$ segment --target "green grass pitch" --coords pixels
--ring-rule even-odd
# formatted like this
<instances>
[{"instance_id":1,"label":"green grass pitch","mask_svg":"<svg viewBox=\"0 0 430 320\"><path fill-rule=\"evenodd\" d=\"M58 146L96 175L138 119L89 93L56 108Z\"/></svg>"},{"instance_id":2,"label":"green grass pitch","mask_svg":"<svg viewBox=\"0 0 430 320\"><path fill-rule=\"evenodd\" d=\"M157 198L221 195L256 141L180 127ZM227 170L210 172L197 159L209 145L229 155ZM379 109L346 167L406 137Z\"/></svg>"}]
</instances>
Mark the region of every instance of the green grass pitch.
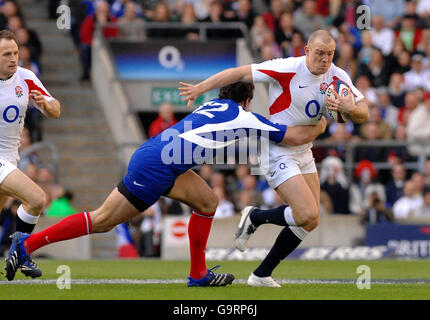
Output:
<instances>
[{"instance_id":1,"label":"green grass pitch","mask_svg":"<svg viewBox=\"0 0 430 320\"><path fill-rule=\"evenodd\" d=\"M0 300L31 299L40 299L45 300L56 299L103 300L107 299L128 300L132 299L145 300L305 300L311 299L350 300L371 300L376 299L413 300L430 299L430 260L419 260L339 261L305 261L291 260L283 261L272 276L282 283L282 288L251 288L246 285L246 280L252 270L258 265L259 261L208 261L207 266L222 265L218 272L229 272L234 274L237 280L230 286L218 288L188 288L185 283L190 262L184 261L140 260L100 260L78 261L36 260L43 271L43 276L36 281L26 278L18 271L15 282L9 282L2 276L0 282ZM370 266L371 276L371 289L357 289L356 281L359 275L356 268L361 265ZM55 281L62 275L57 273L57 268L61 265L66 265L70 268L72 281L70 289L59 290Z\"/></svg>"}]
</instances>

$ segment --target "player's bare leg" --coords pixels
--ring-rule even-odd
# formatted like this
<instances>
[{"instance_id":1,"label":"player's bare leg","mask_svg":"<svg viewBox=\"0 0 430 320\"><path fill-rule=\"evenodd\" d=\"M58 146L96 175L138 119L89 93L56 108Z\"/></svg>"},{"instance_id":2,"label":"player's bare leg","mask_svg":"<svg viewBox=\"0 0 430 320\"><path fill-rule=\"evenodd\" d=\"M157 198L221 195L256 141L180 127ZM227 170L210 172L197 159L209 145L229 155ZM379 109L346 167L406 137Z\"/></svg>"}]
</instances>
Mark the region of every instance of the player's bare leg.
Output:
<instances>
[{"instance_id":1,"label":"player's bare leg","mask_svg":"<svg viewBox=\"0 0 430 320\"><path fill-rule=\"evenodd\" d=\"M193 208L193 212L188 225L188 229L190 248L190 258L191 262L190 275L188 278L188 286L224 286L232 283L235 277L231 274L214 273L206 267L205 252L207 241L209 235L214 214L218 204L218 199L212 190L203 179L192 170L189 170L178 177L171 191L167 196L173 199L183 202Z\"/></svg>"},{"instance_id":2,"label":"player's bare leg","mask_svg":"<svg viewBox=\"0 0 430 320\"><path fill-rule=\"evenodd\" d=\"M22 202L18 209L16 220L16 230L19 232L31 233L33 230L38 220L40 214L45 206L46 200L46 194L38 185L17 168L7 175L0 185L0 193L2 196L2 201L6 197L12 197ZM32 261L30 257L27 257L20 266L22 273L33 278L40 277L42 273L38 266ZM10 270L16 271L16 267L7 263L5 267L8 275ZM14 257L8 256L7 261L12 261Z\"/></svg>"},{"instance_id":3,"label":"player's bare leg","mask_svg":"<svg viewBox=\"0 0 430 320\"><path fill-rule=\"evenodd\" d=\"M93 233L106 232L110 230L116 225L127 221L141 213L115 188L108 197L100 208L92 212L84 212L71 215L63 219L56 224L40 232L30 235L26 233L17 232L14 234L9 256L6 262L6 276L9 280L13 280L17 269L23 265L28 260L31 253L40 248L51 243L72 239Z\"/></svg>"},{"instance_id":4,"label":"player's bare leg","mask_svg":"<svg viewBox=\"0 0 430 320\"><path fill-rule=\"evenodd\" d=\"M268 210L262 210L255 208L246 208L248 214L241 217L248 223L245 227L249 228L251 234L260 224L269 223L285 226L278 236L274 245L266 257L255 271L251 275L248 280L248 284L252 286L260 286L281 287L272 279L271 274L276 266L298 246L305 236L317 226L319 221L319 205L317 202L319 199L319 182L317 173L302 175L296 175L283 182L276 190L282 200L289 204L284 206Z\"/></svg>"}]
</instances>

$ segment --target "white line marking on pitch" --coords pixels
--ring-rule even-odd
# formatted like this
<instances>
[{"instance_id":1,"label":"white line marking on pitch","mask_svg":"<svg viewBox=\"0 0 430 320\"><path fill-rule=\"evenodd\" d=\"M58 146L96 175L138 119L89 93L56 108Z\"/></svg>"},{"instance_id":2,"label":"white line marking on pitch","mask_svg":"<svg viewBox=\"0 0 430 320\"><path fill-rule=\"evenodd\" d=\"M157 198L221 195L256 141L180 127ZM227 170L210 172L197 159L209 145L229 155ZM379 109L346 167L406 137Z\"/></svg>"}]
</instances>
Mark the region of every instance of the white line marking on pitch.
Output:
<instances>
[{"instance_id":1,"label":"white line marking on pitch","mask_svg":"<svg viewBox=\"0 0 430 320\"><path fill-rule=\"evenodd\" d=\"M131 285L162 284L186 284L186 279L72 279L70 284L95 285L111 284L116 285L120 284ZM356 279L330 279L326 280L320 279L276 279L281 284L301 284L305 285L310 284L347 284L356 285ZM49 285L56 284L57 279L45 279L23 280L18 280L10 281L4 280L0 280L0 285ZM430 284L430 279L376 279L372 280L372 284ZM233 284L247 284L247 279L235 279Z\"/></svg>"}]
</instances>

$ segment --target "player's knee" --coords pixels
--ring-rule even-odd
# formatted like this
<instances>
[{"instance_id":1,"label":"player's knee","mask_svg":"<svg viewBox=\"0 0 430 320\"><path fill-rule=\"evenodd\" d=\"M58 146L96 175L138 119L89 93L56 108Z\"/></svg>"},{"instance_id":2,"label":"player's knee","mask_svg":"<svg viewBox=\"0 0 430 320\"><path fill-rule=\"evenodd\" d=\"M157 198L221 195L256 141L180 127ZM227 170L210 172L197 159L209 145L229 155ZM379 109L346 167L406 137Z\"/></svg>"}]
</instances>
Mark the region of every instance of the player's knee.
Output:
<instances>
[{"instance_id":1,"label":"player's knee","mask_svg":"<svg viewBox=\"0 0 430 320\"><path fill-rule=\"evenodd\" d=\"M45 193L46 192L41 191L34 199L33 198L29 204L28 202L29 208L29 212L33 213L33 214L37 213L40 214L43 210L45 207L47 203L47 197Z\"/></svg>"},{"instance_id":2,"label":"player's knee","mask_svg":"<svg viewBox=\"0 0 430 320\"><path fill-rule=\"evenodd\" d=\"M199 208L194 208L202 212L209 213L215 212L218 206L219 201L218 198L215 193L211 192L201 198L201 203L199 206Z\"/></svg>"},{"instance_id":3,"label":"player's knee","mask_svg":"<svg viewBox=\"0 0 430 320\"><path fill-rule=\"evenodd\" d=\"M317 215L314 219L310 220L309 221L305 226L304 228L307 232L311 232L312 231L318 226L320 218L319 219L319 215Z\"/></svg>"},{"instance_id":4,"label":"player's knee","mask_svg":"<svg viewBox=\"0 0 430 320\"><path fill-rule=\"evenodd\" d=\"M298 222L303 226L311 226L315 225L314 229L318 225L319 219L319 211L317 206L311 206L311 205L304 209L301 213L300 218Z\"/></svg>"}]
</instances>

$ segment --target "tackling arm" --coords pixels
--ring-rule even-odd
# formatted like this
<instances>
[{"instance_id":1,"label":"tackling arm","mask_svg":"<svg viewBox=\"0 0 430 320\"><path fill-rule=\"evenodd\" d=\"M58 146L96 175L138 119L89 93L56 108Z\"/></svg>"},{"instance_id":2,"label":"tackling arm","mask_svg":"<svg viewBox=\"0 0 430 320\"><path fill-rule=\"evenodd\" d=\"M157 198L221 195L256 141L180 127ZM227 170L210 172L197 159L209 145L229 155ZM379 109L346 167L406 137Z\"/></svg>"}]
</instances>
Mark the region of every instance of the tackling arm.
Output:
<instances>
[{"instance_id":1,"label":"tackling arm","mask_svg":"<svg viewBox=\"0 0 430 320\"><path fill-rule=\"evenodd\" d=\"M288 126L285 134L281 144L285 145L294 146L302 145L313 141L321 134L325 131L327 123L325 117L322 117L319 123L315 125L306 125L292 126Z\"/></svg>"}]
</instances>

